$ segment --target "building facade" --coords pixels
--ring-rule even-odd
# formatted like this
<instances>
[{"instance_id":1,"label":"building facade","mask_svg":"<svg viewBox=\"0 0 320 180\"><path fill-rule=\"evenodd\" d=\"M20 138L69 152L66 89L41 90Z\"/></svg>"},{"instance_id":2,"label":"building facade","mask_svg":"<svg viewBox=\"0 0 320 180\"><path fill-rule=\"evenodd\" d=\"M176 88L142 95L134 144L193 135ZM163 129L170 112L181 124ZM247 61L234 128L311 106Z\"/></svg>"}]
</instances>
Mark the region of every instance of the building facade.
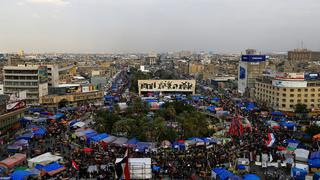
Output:
<instances>
[{"instance_id":1,"label":"building facade","mask_svg":"<svg viewBox=\"0 0 320 180\"><path fill-rule=\"evenodd\" d=\"M47 69L45 66L31 65L20 65L16 66L4 66L3 70L4 82L4 94L10 95L16 93L23 91L26 91L26 104L31 105L39 104L39 97L44 96L48 94L48 80Z\"/></svg>"},{"instance_id":2,"label":"building facade","mask_svg":"<svg viewBox=\"0 0 320 180\"><path fill-rule=\"evenodd\" d=\"M316 61L320 61L320 52L312 51L305 49L295 49L292 51L288 51L288 60L294 62L303 62Z\"/></svg>"},{"instance_id":3,"label":"building facade","mask_svg":"<svg viewBox=\"0 0 320 180\"><path fill-rule=\"evenodd\" d=\"M268 77L261 77L257 79L255 86L255 97L256 101L260 103L261 105L265 105L276 110L284 111L289 112L294 112L296 104L305 104L309 110L314 111L318 111L320 108L320 81L292 80L287 79L285 80Z\"/></svg>"},{"instance_id":4,"label":"building facade","mask_svg":"<svg viewBox=\"0 0 320 180\"><path fill-rule=\"evenodd\" d=\"M238 74L238 92L243 95L246 93L249 93L249 96L252 96L251 90L255 88L255 84L256 78L262 75L266 67L266 56L264 55L242 55L239 63Z\"/></svg>"}]
</instances>

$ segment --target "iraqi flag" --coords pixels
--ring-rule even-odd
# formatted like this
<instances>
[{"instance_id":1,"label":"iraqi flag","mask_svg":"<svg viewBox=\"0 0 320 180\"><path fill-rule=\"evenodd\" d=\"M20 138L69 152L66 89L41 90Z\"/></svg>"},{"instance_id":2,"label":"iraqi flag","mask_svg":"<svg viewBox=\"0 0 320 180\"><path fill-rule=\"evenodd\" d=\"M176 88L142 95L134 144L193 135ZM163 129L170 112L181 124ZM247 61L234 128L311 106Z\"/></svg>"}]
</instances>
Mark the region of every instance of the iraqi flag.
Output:
<instances>
[{"instance_id":1,"label":"iraqi flag","mask_svg":"<svg viewBox=\"0 0 320 180\"><path fill-rule=\"evenodd\" d=\"M117 179L121 179L130 180L129 161L128 150L128 148L125 153L125 155L123 159L119 162L115 164L115 169L117 177Z\"/></svg>"},{"instance_id":2,"label":"iraqi flag","mask_svg":"<svg viewBox=\"0 0 320 180\"><path fill-rule=\"evenodd\" d=\"M273 133L268 133L268 139L265 141L267 146L270 147L275 143L275 138Z\"/></svg>"},{"instance_id":3,"label":"iraqi flag","mask_svg":"<svg viewBox=\"0 0 320 180\"><path fill-rule=\"evenodd\" d=\"M72 160L72 167L79 171L79 167L78 166L74 160Z\"/></svg>"}]
</instances>

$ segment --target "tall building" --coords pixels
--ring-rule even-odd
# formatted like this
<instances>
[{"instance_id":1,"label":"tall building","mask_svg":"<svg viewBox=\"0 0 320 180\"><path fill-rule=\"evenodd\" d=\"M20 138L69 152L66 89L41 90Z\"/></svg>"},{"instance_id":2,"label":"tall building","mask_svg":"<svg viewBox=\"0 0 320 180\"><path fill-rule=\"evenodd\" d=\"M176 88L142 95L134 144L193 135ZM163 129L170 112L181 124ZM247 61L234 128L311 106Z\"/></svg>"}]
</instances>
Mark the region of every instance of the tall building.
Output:
<instances>
[{"instance_id":1,"label":"tall building","mask_svg":"<svg viewBox=\"0 0 320 180\"><path fill-rule=\"evenodd\" d=\"M45 65L47 66L48 80L48 87L58 87L59 83L59 69L58 65Z\"/></svg>"},{"instance_id":2,"label":"tall building","mask_svg":"<svg viewBox=\"0 0 320 180\"><path fill-rule=\"evenodd\" d=\"M4 94L9 94L17 93L22 91L26 91L26 102L28 105L37 104L39 103L39 97L43 96L48 94L48 77L47 70L46 66L32 65L20 65L16 66L4 66L3 70L4 82Z\"/></svg>"},{"instance_id":3,"label":"tall building","mask_svg":"<svg viewBox=\"0 0 320 180\"><path fill-rule=\"evenodd\" d=\"M303 62L316 61L320 61L320 52L312 51L311 51L307 49L295 49L292 51L288 51L288 60L292 62Z\"/></svg>"},{"instance_id":4,"label":"tall building","mask_svg":"<svg viewBox=\"0 0 320 180\"><path fill-rule=\"evenodd\" d=\"M253 92L255 85L256 78L262 75L266 67L266 55L242 55L239 63L238 74L238 92L242 94L243 95L247 95L251 97L254 95Z\"/></svg>"}]
</instances>

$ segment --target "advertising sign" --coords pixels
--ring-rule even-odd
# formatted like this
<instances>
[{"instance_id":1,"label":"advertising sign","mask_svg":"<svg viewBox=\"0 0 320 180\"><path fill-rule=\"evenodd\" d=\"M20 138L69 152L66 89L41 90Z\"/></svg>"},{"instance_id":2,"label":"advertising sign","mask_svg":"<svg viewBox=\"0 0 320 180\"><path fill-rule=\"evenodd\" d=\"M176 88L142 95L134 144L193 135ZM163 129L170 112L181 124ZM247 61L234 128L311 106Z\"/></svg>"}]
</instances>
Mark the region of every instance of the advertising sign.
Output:
<instances>
[{"instance_id":1,"label":"advertising sign","mask_svg":"<svg viewBox=\"0 0 320 180\"><path fill-rule=\"evenodd\" d=\"M276 73L276 77L277 79L288 80L304 80L305 75L303 74L305 73L290 73L282 72L278 72Z\"/></svg>"},{"instance_id":2,"label":"advertising sign","mask_svg":"<svg viewBox=\"0 0 320 180\"><path fill-rule=\"evenodd\" d=\"M139 92L145 92L162 91L160 92L168 91L187 92L195 92L196 82L195 80L138 80L138 84Z\"/></svg>"},{"instance_id":3,"label":"advertising sign","mask_svg":"<svg viewBox=\"0 0 320 180\"><path fill-rule=\"evenodd\" d=\"M280 87L287 87L302 88L307 87L307 81L289 81L277 80L273 80L272 83L273 86Z\"/></svg>"},{"instance_id":4,"label":"advertising sign","mask_svg":"<svg viewBox=\"0 0 320 180\"><path fill-rule=\"evenodd\" d=\"M78 86L69 86L71 87L66 87L66 93L72 93L81 92L81 88Z\"/></svg>"},{"instance_id":5,"label":"advertising sign","mask_svg":"<svg viewBox=\"0 0 320 180\"><path fill-rule=\"evenodd\" d=\"M250 62L257 62L266 61L266 55L242 55L241 57L241 61Z\"/></svg>"},{"instance_id":6,"label":"advertising sign","mask_svg":"<svg viewBox=\"0 0 320 180\"><path fill-rule=\"evenodd\" d=\"M240 66L239 75L239 79L245 79L246 75L246 71L244 67Z\"/></svg>"},{"instance_id":7,"label":"advertising sign","mask_svg":"<svg viewBox=\"0 0 320 180\"><path fill-rule=\"evenodd\" d=\"M305 73L304 76L305 80L309 80L307 81L314 80L320 80L320 74L318 73L312 73L308 72L310 73Z\"/></svg>"},{"instance_id":8,"label":"advertising sign","mask_svg":"<svg viewBox=\"0 0 320 180\"><path fill-rule=\"evenodd\" d=\"M82 92L90 92L90 90L89 86L83 86L82 88Z\"/></svg>"},{"instance_id":9,"label":"advertising sign","mask_svg":"<svg viewBox=\"0 0 320 180\"><path fill-rule=\"evenodd\" d=\"M48 82L48 79L47 66L41 66L38 68L38 72L40 83L43 83Z\"/></svg>"}]
</instances>

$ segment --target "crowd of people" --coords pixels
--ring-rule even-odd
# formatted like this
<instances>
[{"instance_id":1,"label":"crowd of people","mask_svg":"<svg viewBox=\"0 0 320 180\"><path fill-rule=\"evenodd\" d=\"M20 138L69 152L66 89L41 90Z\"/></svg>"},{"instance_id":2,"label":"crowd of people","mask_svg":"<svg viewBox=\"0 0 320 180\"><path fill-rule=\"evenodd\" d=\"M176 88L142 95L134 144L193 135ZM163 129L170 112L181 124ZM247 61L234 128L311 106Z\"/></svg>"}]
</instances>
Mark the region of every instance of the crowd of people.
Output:
<instances>
[{"instance_id":1,"label":"crowd of people","mask_svg":"<svg viewBox=\"0 0 320 180\"><path fill-rule=\"evenodd\" d=\"M234 118L247 118L251 124L251 129L245 129L240 136L230 135L231 140L224 143L213 143L196 146L198 145L191 146L183 150L169 149L164 149L150 150L143 152L136 152L133 148L129 148L129 156L134 158L147 157L152 159L152 166L157 168L153 168L153 177L158 178L171 177L177 179L196 179L202 177L204 178L210 176L211 169L215 167L224 167L236 172L237 158L246 158L250 160L250 166L253 167L252 162L261 161L262 154L267 154L273 162L282 162L286 159L279 153L277 148L284 145L286 139L294 139L296 132L286 129L272 129L266 123L270 116L263 117L261 114L253 111L245 111L236 105L232 97L231 93L215 93L211 91L205 91L205 95L219 97L218 105L226 111L230 112L229 117ZM93 105L82 105L75 111L64 111L65 116L61 120L46 122L44 125L48 132L41 138L30 140L28 148L24 150L28 158L47 152L51 152L54 154L60 154L64 159L64 165L66 170L58 174L57 178L72 178L76 177L81 178L111 179L115 179L115 159L123 157L128 147L117 146L112 144L94 143L88 144L85 139L72 136L76 130L64 123L76 119L84 120L91 119L87 124L88 127L94 128L94 118L95 111L100 108ZM273 133L276 139L275 144L271 147L267 147L265 141L268 137L268 133ZM263 176L261 169L250 168L249 171ZM314 143L308 147L310 151L315 151L319 149ZM288 169L284 169L279 175L288 174ZM84 151L87 147L91 151ZM74 162L78 168L74 168Z\"/></svg>"}]
</instances>

